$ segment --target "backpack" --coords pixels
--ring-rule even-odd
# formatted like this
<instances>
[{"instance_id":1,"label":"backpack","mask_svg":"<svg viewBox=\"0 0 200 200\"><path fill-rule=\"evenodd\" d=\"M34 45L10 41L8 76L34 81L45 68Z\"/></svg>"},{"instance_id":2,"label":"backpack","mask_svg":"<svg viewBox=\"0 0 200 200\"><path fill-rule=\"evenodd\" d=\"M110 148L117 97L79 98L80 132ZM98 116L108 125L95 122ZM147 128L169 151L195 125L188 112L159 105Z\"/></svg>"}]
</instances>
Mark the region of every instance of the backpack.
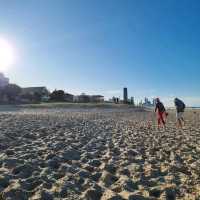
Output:
<instances>
[{"instance_id":1,"label":"backpack","mask_svg":"<svg viewBox=\"0 0 200 200\"><path fill-rule=\"evenodd\" d=\"M185 106L184 102L178 99L177 102L176 106L177 104L177 108L179 112L183 112L186 106Z\"/></svg>"}]
</instances>

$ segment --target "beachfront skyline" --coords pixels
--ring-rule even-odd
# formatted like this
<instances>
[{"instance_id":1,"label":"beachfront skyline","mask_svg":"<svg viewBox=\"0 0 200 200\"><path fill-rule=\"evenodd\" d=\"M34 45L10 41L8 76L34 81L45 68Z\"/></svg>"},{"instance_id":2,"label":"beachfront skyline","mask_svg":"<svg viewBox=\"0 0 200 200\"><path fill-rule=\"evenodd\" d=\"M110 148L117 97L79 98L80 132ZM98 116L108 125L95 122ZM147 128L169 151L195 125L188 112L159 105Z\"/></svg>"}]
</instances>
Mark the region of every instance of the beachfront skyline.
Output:
<instances>
[{"instance_id":1,"label":"beachfront skyline","mask_svg":"<svg viewBox=\"0 0 200 200\"><path fill-rule=\"evenodd\" d=\"M4 72L12 81L23 87L44 85L51 89L63 89L74 94L83 92L91 94L103 94L106 98L114 96L122 96L122 87L128 87L129 96L134 96L139 100L145 96L150 97L160 96L167 104L173 103L173 97L179 96L185 99L186 103L192 106L200 106L199 84L200 61L199 56L200 52L199 41L200 29L199 24L200 16L199 11L200 5L199 1L160 1L156 0L152 1L113 0L105 1L89 0L83 1L61 0L56 2L52 0L39 1L25 0L6 1L0 0L1 6L0 11L0 37L8 41L13 46L17 60Z\"/></svg>"}]
</instances>

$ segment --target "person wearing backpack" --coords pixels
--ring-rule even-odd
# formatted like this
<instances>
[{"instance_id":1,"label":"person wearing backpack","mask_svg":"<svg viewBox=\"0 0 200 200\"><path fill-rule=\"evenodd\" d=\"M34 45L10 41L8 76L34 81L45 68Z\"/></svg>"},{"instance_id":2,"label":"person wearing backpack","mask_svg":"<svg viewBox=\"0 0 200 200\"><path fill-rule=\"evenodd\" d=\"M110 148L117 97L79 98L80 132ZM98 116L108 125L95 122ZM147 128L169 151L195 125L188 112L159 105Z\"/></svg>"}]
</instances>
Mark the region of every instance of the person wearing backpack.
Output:
<instances>
[{"instance_id":1,"label":"person wearing backpack","mask_svg":"<svg viewBox=\"0 0 200 200\"><path fill-rule=\"evenodd\" d=\"M185 122L183 116L185 109L185 105L183 101L177 98L176 99L175 97L174 102L176 109L177 126L181 128L182 128L184 122L185 125Z\"/></svg>"},{"instance_id":2,"label":"person wearing backpack","mask_svg":"<svg viewBox=\"0 0 200 200\"><path fill-rule=\"evenodd\" d=\"M166 121L165 123L164 117L166 117L166 110L163 104L160 100L159 98L156 98L155 112L157 113L157 116L158 130L161 124L161 121L164 127L165 128Z\"/></svg>"}]
</instances>

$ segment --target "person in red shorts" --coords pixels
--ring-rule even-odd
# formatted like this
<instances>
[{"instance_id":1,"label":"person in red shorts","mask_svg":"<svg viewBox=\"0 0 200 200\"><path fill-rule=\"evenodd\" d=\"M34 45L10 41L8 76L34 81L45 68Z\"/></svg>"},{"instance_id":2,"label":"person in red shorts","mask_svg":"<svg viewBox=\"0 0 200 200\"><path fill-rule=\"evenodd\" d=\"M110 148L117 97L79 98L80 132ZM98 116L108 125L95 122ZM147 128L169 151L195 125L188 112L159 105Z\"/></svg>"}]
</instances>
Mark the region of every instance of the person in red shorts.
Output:
<instances>
[{"instance_id":1,"label":"person in red shorts","mask_svg":"<svg viewBox=\"0 0 200 200\"><path fill-rule=\"evenodd\" d=\"M163 104L160 100L159 98L156 98L155 112L157 113L157 117L158 127L159 128L161 124L161 122L165 129L165 125L166 123L164 119L166 116L166 110Z\"/></svg>"}]
</instances>

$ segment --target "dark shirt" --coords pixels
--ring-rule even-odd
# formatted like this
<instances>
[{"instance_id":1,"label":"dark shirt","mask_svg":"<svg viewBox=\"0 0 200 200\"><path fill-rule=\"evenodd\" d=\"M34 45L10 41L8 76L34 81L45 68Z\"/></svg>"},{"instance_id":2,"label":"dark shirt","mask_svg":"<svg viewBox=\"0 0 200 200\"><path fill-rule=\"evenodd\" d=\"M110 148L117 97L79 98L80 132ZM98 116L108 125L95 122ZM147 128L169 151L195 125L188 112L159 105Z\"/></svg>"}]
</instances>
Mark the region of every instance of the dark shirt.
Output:
<instances>
[{"instance_id":1,"label":"dark shirt","mask_svg":"<svg viewBox=\"0 0 200 200\"><path fill-rule=\"evenodd\" d=\"M163 104L164 103L158 102L156 103L155 112L158 110L160 112L165 112L165 108Z\"/></svg>"},{"instance_id":2,"label":"dark shirt","mask_svg":"<svg viewBox=\"0 0 200 200\"><path fill-rule=\"evenodd\" d=\"M177 112L184 112L185 108L185 104L182 102L184 101L182 101L178 99L178 100L175 101L175 104Z\"/></svg>"}]
</instances>

